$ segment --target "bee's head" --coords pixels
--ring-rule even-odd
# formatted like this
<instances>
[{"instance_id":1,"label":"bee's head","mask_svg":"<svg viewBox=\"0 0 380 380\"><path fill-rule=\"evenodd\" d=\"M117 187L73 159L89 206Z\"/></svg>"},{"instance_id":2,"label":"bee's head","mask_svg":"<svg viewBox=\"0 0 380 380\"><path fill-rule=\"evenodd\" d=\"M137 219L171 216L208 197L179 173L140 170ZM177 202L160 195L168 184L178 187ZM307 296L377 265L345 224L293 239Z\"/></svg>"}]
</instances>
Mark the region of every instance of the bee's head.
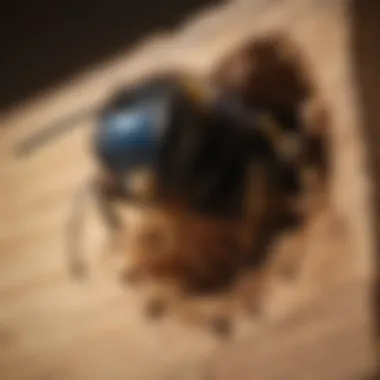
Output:
<instances>
[{"instance_id":1,"label":"bee's head","mask_svg":"<svg viewBox=\"0 0 380 380\"><path fill-rule=\"evenodd\" d=\"M113 95L101 113L97 131L95 135L95 152L98 159L105 170L114 174L127 188L127 193L133 193L144 182L150 183L152 178L148 178L157 172L163 143L168 125L171 121L171 103L172 83L163 75L156 78L150 78L134 86L122 88Z\"/></svg>"},{"instance_id":2,"label":"bee's head","mask_svg":"<svg viewBox=\"0 0 380 380\"><path fill-rule=\"evenodd\" d=\"M155 127L155 122L150 116L142 110L125 110L106 115L101 120L101 127L96 136L96 148L98 156L102 163L113 171L119 173L127 171L137 165L148 164L154 161L157 148L157 139Z\"/></svg>"}]
</instances>

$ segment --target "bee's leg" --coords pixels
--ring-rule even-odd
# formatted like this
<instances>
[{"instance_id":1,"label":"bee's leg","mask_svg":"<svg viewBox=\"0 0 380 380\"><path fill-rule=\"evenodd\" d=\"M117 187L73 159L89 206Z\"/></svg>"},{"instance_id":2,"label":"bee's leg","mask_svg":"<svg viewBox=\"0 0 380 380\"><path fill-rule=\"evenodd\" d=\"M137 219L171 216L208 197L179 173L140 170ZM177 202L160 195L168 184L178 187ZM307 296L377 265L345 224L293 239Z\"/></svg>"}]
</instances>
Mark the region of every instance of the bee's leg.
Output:
<instances>
[{"instance_id":1,"label":"bee's leg","mask_svg":"<svg viewBox=\"0 0 380 380\"><path fill-rule=\"evenodd\" d=\"M325 125L326 121L318 118L319 114L314 114L306 128L307 128L304 143L304 150L301 161L296 168L300 183L300 191L293 197L291 207L299 216L302 223L301 228L295 230L280 243L280 251L279 270L281 277L288 279L294 279L302 270L303 265L308 255L308 247L307 238L310 220L328 205L328 195L327 186L329 172L326 136L323 134L326 132Z\"/></svg>"},{"instance_id":2,"label":"bee's leg","mask_svg":"<svg viewBox=\"0 0 380 380\"><path fill-rule=\"evenodd\" d=\"M116 185L110 181L104 176L99 178L94 181L94 188L96 195L99 210L104 221L109 230L115 232L121 229L121 221L118 217L113 207L113 201L118 197L118 193Z\"/></svg>"},{"instance_id":3,"label":"bee's leg","mask_svg":"<svg viewBox=\"0 0 380 380\"><path fill-rule=\"evenodd\" d=\"M326 185L329 180L330 169L329 164L330 159L328 142L329 138L330 122L330 118L327 110L325 106L325 101L316 97L307 101L302 110L302 116L306 131L305 156L305 165L307 169L305 172L305 186L314 193L320 193L326 190Z\"/></svg>"},{"instance_id":4,"label":"bee's leg","mask_svg":"<svg viewBox=\"0 0 380 380\"><path fill-rule=\"evenodd\" d=\"M121 218L118 215L115 209L115 201L123 196L122 192L119 188L117 182L110 179L106 176L101 177L96 179L94 186L97 204L102 220L107 228L108 236L105 249L104 251L108 254L110 252L117 252L120 245L120 240L122 227L123 227Z\"/></svg>"},{"instance_id":5,"label":"bee's leg","mask_svg":"<svg viewBox=\"0 0 380 380\"><path fill-rule=\"evenodd\" d=\"M86 268L83 256L82 247L80 247L80 240L83 235L84 214L86 203L86 197L95 196L102 216L108 229L111 233L111 238L108 245L114 248L116 241L117 234L121 227L121 222L114 210L112 202L118 195L117 188L113 182L106 180L106 177L96 177L88 181L82 186L78 190L74 198L72 212L68 224L68 243L69 265L69 269L72 274L77 277L83 277L86 273Z\"/></svg>"},{"instance_id":6,"label":"bee's leg","mask_svg":"<svg viewBox=\"0 0 380 380\"><path fill-rule=\"evenodd\" d=\"M290 171L285 177L293 177L297 186L291 187L287 187L286 206L288 215L296 221L292 226L290 233L283 235L277 244L278 254L278 259L276 259L275 270L282 278L294 280L302 270L303 264L307 257L307 237L310 219L318 209L321 204L322 199L321 194L321 180L324 175L322 143L317 133L307 133L310 131L305 131L305 135L302 141L302 149L297 159L292 161L289 167ZM290 181L284 181L284 185Z\"/></svg>"}]
</instances>

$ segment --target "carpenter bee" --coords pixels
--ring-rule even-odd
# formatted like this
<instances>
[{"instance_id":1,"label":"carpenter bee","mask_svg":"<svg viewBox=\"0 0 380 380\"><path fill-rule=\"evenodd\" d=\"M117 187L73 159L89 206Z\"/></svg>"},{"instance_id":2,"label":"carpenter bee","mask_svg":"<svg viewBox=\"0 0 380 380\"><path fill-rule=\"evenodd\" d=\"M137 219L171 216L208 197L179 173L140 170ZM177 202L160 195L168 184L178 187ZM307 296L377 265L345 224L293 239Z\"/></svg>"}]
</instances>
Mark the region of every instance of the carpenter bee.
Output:
<instances>
[{"instance_id":1,"label":"carpenter bee","mask_svg":"<svg viewBox=\"0 0 380 380\"><path fill-rule=\"evenodd\" d=\"M260 230L269 215L281 215L287 209L289 201L300 196L303 191L301 168L302 158L307 147L306 134L299 116L300 101L309 95L304 87L296 89L295 80L289 77L289 71L277 76L276 65L262 65L267 72L254 72L253 67L265 59L275 60L273 42L259 42L235 55L246 60L239 75L232 74L238 62L223 61L210 80L201 80L193 75L181 71L158 73L134 85L117 90L98 114L97 125L93 135L93 153L99 165L99 173L91 183L91 188L95 191L104 220L112 232L121 228L121 222L113 206L115 201L138 203L145 206L156 205L198 215L202 218L230 221L246 219L253 236ZM46 137L46 133L21 145L21 151L28 151ZM72 246L73 270L84 270L79 254ZM71 232L78 234L78 224L71 222ZM76 212L82 203L79 197Z\"/></svg>"}]
</instances>

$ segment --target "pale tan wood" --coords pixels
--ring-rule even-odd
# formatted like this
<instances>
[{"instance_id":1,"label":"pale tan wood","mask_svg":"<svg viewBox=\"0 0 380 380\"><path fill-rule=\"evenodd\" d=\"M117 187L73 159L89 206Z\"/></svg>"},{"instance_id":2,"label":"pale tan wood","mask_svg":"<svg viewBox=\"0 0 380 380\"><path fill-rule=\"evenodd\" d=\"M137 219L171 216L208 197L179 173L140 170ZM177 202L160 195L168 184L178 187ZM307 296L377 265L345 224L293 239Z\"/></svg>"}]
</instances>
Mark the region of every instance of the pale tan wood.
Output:
<instances>
[{"instance_id":1,"label":"pale tan wood","mask_svg":"<svg viewBox=\"0 0 380 380\"><path fill-rule=\"evenodd\" d=\"M256 335L255 339L248 338L241 342L230 345L215 355L209 366L210 379L252 379L252 378L305 380L312 379L333 379L337 380L356 379L368 379L374 374L375 364L372 332L366 327L372 323L368 298L369 290L368 284L361 282L350 282L331 290L328 294L280 322L266 326Z\"/></svg>"},{"instance_id":2,"label":"pale tan wood","mask_svg":"<svg viewBox=\"0 0 380 380\"><path fill-rule=\"evenodd\" d=\"M199 378L204 363L215 353L226 361L225 353L220 354L220 342L207 332L171 319L155 324L148 324L141 315L139 294L132 289L122 289L99 259L104 239L104 232L95 213L91 211L86 233L86 250L92 262L90 279L83 283L72 282L67 272L63 234L75 190L94 168L89 154L88 137L93 120L83 121L83 127L51 144L27 160L19 161L9 154L15 143L44 124L60 118L82 106L101 103L115 84L136 79L140 76L159 67L181 64L206 73L224 49L250 33L257 34L284 28L299 42L313 65L322 93L332 109L334 122L333 143L338 152L334 157L336 173L333 185L333 202L337 215L344 221L346 232L336 246L327 239L329 215L314 239L323 241L309 255L300 281L293 286L278 284L269 303L270 321L280 321L302 307L306 307L309 301L330 292L333 287L351 280L369 278L371 263L371 238L368 226L368 186L362 160L355 90L349 59L349 24L344 2L293 1L231 2L220 10L211 10L173 34L154 37L130 54L126 54L48 94L2 117L3 128L0 143L0 377L5 380L32 379L114 379L147 380ZM349 327L341 333L364 350L358 355L354 349L341 354L343 359L331 373L342 374L342 362L350 362L354 371L371 365L369 336L371 327L366 317L366 290L353 290L352 304L348 296L342 309L352 317L353 338ZM258 379L278 378L266 363L275 363L288 355L288 335L290 342L306 332L281 326L280 331L264 332L265 348L281 340L280 348L265 351ZM242 319L239 337L247 337L264 328L265 322ZM339 311L333 317L315 331L335 332ZM321 372L312 379L336 379ZM315 315L303 317L306 324ZM295 368L288 368L291 380ZM299 345L308 345L311 341L300 341ZM357 315L351 310L364 310Z\"/></svg>"}]
</instances>

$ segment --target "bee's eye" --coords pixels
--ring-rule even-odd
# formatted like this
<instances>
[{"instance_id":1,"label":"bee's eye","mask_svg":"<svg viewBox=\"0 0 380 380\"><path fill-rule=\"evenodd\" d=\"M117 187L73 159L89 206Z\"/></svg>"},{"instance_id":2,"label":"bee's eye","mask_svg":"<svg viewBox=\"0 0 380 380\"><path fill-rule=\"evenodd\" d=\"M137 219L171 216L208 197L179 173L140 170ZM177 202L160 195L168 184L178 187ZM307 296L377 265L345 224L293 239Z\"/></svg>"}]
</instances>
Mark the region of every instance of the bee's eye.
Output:
<instances>
[{"instance_id":1,"label":"bee's eye","mask_svg":"<svg viewBox=\"0 0 380 380\"><path fill-rule=\"evenodd\" d=\"M96 143L98 156L110 167L116 171L125 171L136 166L145 165L149 165L155 160L155 156L158 145L157 134L157 126L155 121L151 114L144 109L133 110L110 114L103 118L100 131L96 137Z\"/></svg>"}]
</instances>

